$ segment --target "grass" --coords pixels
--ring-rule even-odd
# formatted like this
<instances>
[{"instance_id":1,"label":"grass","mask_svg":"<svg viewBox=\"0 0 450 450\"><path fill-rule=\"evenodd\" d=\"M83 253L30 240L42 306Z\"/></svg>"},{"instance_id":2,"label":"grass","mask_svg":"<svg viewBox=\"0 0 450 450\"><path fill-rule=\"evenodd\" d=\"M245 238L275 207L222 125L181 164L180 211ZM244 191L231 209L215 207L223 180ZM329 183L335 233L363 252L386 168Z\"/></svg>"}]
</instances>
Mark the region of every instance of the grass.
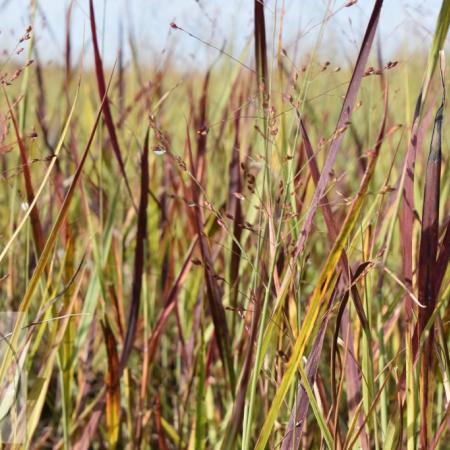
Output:
<instances>
[{"instance_id":1,"label":"grass","mask_svg":"<svg viewBox=\"0 0 450 450\"><path fill-rule=\"evenodd\" d=\"M365 449L448 449L450 409L449 335L450 183L445 127L447 121L445 43L450 22L450 1L443 0L428 56L383 61L383 43L375 44L383 0L375 0L358 55L347 68L320 61L320 51L329 18L325 17L312 53L295 59L281 41L283 14L269 27L266 15L273 13L259 0L254 1L254 41L242 55L231 55L172 22L171 29L183 39L196 39L218 52L219 60L202 73L199 69L182 76L169 55L156 70L140 61L139 49L130 36L132 63L125 67L122 55L113 68L103 65L93 0L89 1L92 71L71 55L71 4L67 9L64 67L43 67L34 44L40 30L27 29L19 44L29 46L23 67L10 59L2 63L2 106L0 113L1 199L1 279L3 310L20 312L2 340L0 417L12 425L0 427L2 444L21 441L22 448L86 449L90 448L231 449L298 448ZM17 400L18 392L26 392L26 412Z\"/></svg>"}]
</instances>

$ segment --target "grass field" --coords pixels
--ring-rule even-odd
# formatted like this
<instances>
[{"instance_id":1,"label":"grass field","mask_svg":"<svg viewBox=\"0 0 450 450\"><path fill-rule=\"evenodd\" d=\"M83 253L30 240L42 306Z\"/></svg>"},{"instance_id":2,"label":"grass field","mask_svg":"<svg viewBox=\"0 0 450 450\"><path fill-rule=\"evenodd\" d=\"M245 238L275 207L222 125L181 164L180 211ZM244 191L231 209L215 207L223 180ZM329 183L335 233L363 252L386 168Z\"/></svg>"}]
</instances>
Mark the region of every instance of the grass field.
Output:
<instances>
[{"instance_id":1,"label":"grass field","mask_svg":"<svg viewBox=\"0 0 450 450\"><path fill-rule=\"evenodd\" d=\"M450 22L450 0L443 0L428 54L389 61L383 58L383 43L375 38L384 1L375 0L357 58L339 66L319 58L325 19L313 50L296 58L281 42L282 16L269 28L263 1L254 0L254 34L245 54L233 55L217 49L218 60L208 69L198 69L182 76L168 55L155 70L143 61L132 41L131 63L125 67L120 55L114 67L103 66L97 16L90 0L88 39L93 68L71 53L71 32L64 43L65 65L45 67L36 51L34 21L37 5L32 1L30 26L2 64L2 100L0 112L1 199L0 230L1 309L0 434L6 448L61 449L337 449L450 449L450 309L450 162L446 128L448 116L445 94L448 76L443 50ZM196 39L176 23L166 24L183 39ZM355 2L340 2L339 8L352 7ZM13 56L21 51L22 65Z\"/></svg>"}]
</instances>

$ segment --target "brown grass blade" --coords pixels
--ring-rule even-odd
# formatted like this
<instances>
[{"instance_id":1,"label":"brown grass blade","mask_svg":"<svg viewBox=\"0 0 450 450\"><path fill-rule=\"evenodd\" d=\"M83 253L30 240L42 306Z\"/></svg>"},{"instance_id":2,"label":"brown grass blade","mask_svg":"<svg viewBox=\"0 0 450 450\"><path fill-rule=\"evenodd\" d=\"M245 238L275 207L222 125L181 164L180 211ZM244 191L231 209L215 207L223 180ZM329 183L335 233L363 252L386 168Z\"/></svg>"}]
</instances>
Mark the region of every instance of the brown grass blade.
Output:
<instances>
[{"instance_id":1,"label":"brown grass blade","mask_svg":"<svg viewBox=\"0 0 450 450\"><path fill-rule=\"evenodd\" d=\"M162 424L161 415L161 404L159 395L156 395L155 402L156 405L155 410L155 418L156 430L158 437L158 448L161 450L168 450L168 448L165 437Z\"/></svg>"}]
</instances>

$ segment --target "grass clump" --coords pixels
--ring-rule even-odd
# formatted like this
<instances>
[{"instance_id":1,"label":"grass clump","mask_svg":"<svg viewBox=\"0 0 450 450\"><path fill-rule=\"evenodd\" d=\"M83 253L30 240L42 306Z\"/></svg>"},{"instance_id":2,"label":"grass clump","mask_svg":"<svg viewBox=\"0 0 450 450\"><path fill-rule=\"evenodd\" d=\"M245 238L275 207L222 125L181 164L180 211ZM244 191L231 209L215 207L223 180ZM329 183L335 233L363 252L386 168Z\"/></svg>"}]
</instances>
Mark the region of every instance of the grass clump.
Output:
<instances>
[{"instance_id":1,"label":"grass clump","mask_svg":"<svg viewBox=\"0 0 450 450\"><path fill-rule=\"evenodd\" d=\"M450 1L443 0L428 58L408 62L383 60L382 43L373 57L383 0L375 0L352 69L337 67L313 54L298 61L280 44L270 51L269 36L282 35L283 15L268 27L266 4L254 0L254 56L238 58L211 45L221 57L213 66L182 76L169 55L155 70L143 64L132 38L132 65L125 67L122 56L112 69L103 65L93 1L88 2L94 69L72 62L70 25L66 34L64 68L42 67L30 26L22 39L29 47L27 63L17 69L11 60L3 64L0 151L2 160L1 273L3 309L21 313L6 335L0 373L4 393L16 391L18 384L12 373L26 373L26 412L5 394L0 407L13 426L1 432L2 443L21 441L24 448L103 448L220 449L309 448L352 449L447 448L450 404L448 334L450 213L449 156L445 143L446 101L446 70L443 50L450 21ZM172 30L193 40L197 37L173 22ZM319 50L328 20L326 16L315 49Z\"/></svg>"}]
</instances>

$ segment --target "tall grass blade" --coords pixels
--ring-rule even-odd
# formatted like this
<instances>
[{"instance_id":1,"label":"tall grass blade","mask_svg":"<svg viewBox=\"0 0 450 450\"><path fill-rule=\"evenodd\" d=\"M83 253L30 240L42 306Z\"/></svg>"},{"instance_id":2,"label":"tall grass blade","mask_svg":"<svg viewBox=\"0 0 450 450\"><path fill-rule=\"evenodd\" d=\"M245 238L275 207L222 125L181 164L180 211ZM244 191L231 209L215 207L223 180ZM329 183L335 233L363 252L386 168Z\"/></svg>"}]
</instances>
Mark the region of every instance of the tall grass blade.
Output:
<instances>
[{"instance_id":1,"label":"tall grass blade","mask_svg":"<svg viewBox=\"0 0 450 450\"><path fill-rule=\"evenodd\" d=\"M228 380L232 394L234 397L235 385L235 377L233 363L231 355L230 337L224 308L222 302L221 293L214 270L213 258L211 252L203 227L204 222L202 212L199 206L200 200L200 188L197 180L192 180L191 187L191 192L194 208L196 233L198 238L203 262L208 302L213 321L216 339L220 355ZM198 174L198 168L194 164L188 128L187 133L187 144L192 174Z\"/></svg>"},{"instance_id":2,"label":"tall grass blade","mask_svg":"<svg viewBox=\"0 0 450 450\"><path fill-rule=\"evenodd\" d=\"M102 101L103 107L103 111L106 127L107 127L114 153L119 165L120 170L125 182L131 200L134 206L135 205L129 181L125 171L125 166L120 148L112 115L110 108L105 79L102 60L100 54L97 36L97 29L95 19L93 0L89 0L90 22L93 44L95 64L95 69L100 100L106 96L106 101Z\"/></svg>"},{"instance_id":3,"label":"tall grass blade","mask_svg":"<svg viewBox=\"0 0 450 450\"><path fill-rule=\"evenodd\" d=\"M266 31L264 9L264 0L254 0L254 19L255 27L254 31L255 43L255 47L256 67L258 86L260 91L262 94L267 87L266 85L268 81L267 77L268 75L267 50L266 39Z\"/></svg>"},{"instance_id":4,"label":"tall grass blade","mask_svg":"<svg viewBox=\"0 0 450 450\"><path fill-rule=\"evenodd\" d=\"M141 160L141 187L140 200L138 212L138 218L135 253L131 299L131 305L127 322L128 327L126 332L124 344L120 360L121 372L126 366L134 341L139 313L141 299L142 281L143 276L145 259L144 260L145 243L147 235L147 215L148 197L149 175L149 165L148 161L149 149L149 130L147 128Z\"/></svg>"},{"instance_id":5,"label":"tall grass blade","mask_svg":"<svg viewBox=\"0 0 450 450\"><path fill-rule=\"evenodd\" d=\"M435 118L431 144L426 171L423 205L422 222L418 267L418 301L426 307L420 308L418 314L418 339L422 336L423 331L433 313L436 303L436 296L435 269L439 240L439 212L442 134L442 127L445 97L444 90L444 98ZM420 443L422 448L427 448L429 444L429 438L431 430L432 415L431 405L433 394L430 386L429 371L433 366L433 356L434 326L432 328L425 344L424 352L422 356L420 384L421 388L421 400L420 404L421 420Z\"/></svg>"}]
</instances>

